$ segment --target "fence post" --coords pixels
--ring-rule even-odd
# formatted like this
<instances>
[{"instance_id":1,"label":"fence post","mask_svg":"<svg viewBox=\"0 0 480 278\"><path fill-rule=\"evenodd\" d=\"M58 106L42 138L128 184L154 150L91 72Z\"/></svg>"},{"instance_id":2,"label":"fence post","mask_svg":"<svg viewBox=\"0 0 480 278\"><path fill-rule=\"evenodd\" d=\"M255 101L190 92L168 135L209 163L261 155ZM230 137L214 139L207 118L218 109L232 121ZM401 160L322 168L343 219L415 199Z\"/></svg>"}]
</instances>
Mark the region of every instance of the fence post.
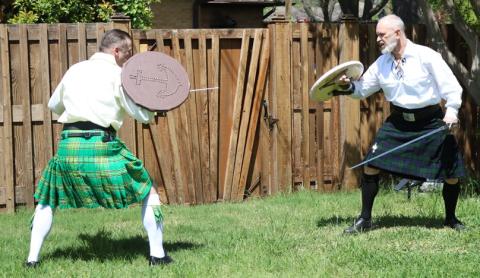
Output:
<instances>
[{"instance_id":1,"label":"fence post","mask_svg":"<svg viewBox=\"0 0 480 278\"><path fill-rule=\"evenodd\" d=\"M11 76L9 58L10 60L9 45L9 34L7 25L3 24L0 24L0 59L3 63L0 63L0 88L3 100L1 104L3 107L3 130L2 128L3 136L3 175L4 183L6 187L4 192L0 187L0 201L2 198L2 194L4 194L4 199L6 206L6 210L9 214L15 212L15 171L13 163L14 159L13 144L14 146L13 131L13 118L11 92L11 81L10 83Z\"/></svg>"},{"instance_id":2,"label":"fence post","mask_svg":"<svg viewBox=\"0 0 480 278\"><path fill-rule=\"evenodd\" d=\"M292 91L291 68L292 23L288 22L277 22L269 26L271 37L272 54L270 61L271 76L269 104L271 116L273 121L271 126L272 150L271 156L272 178L272 193L279 191L287 192L291 191L293 181L292 166Z\"/></svg>"},{"instance_id":3,"label":"fence post","mask_svg":"<svg viewBox=\"0 0 480 278\"><path fill-rule=\"evenodd\" d=\"M343 179L341 173L339 177L342 181L342 186L347 189L355 188L359 183L359 179L361 174L361 170L351 170L348 168L359 162L361 158L360 149L360 101L347 97L341 97L341 113L340 111L342 129L340 141L340 151L341 159L340 172L343 173ZM357 20L344 20L340 26L339 35L339 63L355 60L359 60L359 25Z\"/></svg>"},{"instance_id":4,"label":"fence post","mask_svg":"<svg viewBox=\"0 0 480 278\"><path fill-rule=\"evenodd\" d=\"M117 29L118 29L131 33L131 21L130 17L122 13L115 13L110 19L112 28Z\"/></svg>"}]
</instances>

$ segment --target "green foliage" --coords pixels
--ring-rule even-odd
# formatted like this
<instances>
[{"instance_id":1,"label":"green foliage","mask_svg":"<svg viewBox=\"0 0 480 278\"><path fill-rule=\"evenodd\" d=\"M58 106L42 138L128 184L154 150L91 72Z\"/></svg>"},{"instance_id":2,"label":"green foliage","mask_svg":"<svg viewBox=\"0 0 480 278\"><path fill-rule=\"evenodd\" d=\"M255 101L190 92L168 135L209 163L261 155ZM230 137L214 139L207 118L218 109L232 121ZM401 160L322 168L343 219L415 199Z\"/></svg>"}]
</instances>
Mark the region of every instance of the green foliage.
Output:
<instances>
[{"instance_id":1,"label":"green foliage","mask_svg":"<svg viewBox=\"0 0 480 278\"><path fill-rule=\"evenodd\" d=\"M462 17L465 22L471 27L479 33L480 33L480 15L476 15L476 14L471 5L470 1L466 0L454 0L454 2L458 11Z\"/></svg>"},{"instance_id":2,"label":"green foliage","mask_svg":"<svg viewBox=\"0 0 480 278\"><path fill-rule=\"evenodd\" d=\"M69 22L106 22L115 13L122 13L130 17L132 21L132 28L142 29L151 27L153 16L150 6L151 4L160 2L160 0L138 0L134 1L126 0L35 0L15 0L12 5L14 12L8 22L13 24L24 23L46 23Z\"/></svg>"},{"instance_id":3,"label":"green foliage","mask_svg":"<svg viewBox=\"0 0 480 278\"><path fill-rule=\"evenodd\" d=\"M480 15L476 14L469 0L453 0L454 4L458 12L467 25L469 26L478 33L480 33ZM451 11L448 10L444 4L444 0L428 0L428 1L432 8L437 14L437 19L444 23L447 23L451 21L450 14L451 16Z\"/></svg>"}]
</instances>

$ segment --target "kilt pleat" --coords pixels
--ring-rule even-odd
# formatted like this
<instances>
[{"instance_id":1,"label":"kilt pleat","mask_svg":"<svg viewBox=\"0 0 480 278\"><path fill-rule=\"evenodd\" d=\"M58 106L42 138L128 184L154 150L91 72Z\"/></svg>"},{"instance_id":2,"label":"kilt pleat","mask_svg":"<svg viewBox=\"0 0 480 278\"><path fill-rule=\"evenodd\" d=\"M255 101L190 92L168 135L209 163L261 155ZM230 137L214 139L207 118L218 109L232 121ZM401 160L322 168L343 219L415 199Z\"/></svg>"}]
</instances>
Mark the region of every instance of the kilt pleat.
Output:
<instances>
[{"instance_id":1,"label":"kilt pleat","mask_svg":"<svg viewBox=\"0 0 480 278\"><path fill-rule=\"evenodd\" d=\"M101 207L108 208L124 208L134 203L142 201L151 189L152 183L150 176L144 167L143 162L132 154L121 140L115 139L110 142L102 142L102 136L94 136L88 139L81 137L73 137L60 140L58 150L55 156L50 159L39 181L35 194L39 204L49 205L53 208L78 208L82 207L89 208ZM62 136L67 134L71 131L63 131Z\"/></svg>"},{"instance_id":2,"label":"kilt pleat","mask_svg":"<svg viewBox=\"0 0 480 278\"><path fill-rule=\"evenodd\" d=\"M369 167L377 168L400 176L421 179L419 180L428 179L442 180L448 178L460 178L466 176L466 171L464 165L463 158L460 152L454 136L446 129L414 143L368 163ZM419 137L446 124L438 117L419 123L409 123L390 116L378 131L373 144L366 156L365 160L369 159Z\"/></svg>"}]
</instances>

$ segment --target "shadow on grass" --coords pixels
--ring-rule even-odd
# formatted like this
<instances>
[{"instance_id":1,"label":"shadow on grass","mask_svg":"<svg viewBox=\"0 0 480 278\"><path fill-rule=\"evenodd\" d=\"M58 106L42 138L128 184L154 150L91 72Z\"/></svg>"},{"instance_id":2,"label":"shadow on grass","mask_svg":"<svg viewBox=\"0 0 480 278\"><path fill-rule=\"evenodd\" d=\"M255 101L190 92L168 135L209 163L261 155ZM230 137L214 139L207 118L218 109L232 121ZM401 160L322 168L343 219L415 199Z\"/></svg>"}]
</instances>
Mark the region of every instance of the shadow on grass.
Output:
<instances>
[{"instance_id":1,"label":"shadow on grass","mask_svg":"<svg viewBox=\"0 0 480 278\"><path fill-rule=\"evenodd\" d=\"M121 259L130 261L136 258L140 255L144 255L146 258L149 253L148 242L147 237L138 236L127 238L117 239L113 239L110 232L107 232L102 230L93 235L81 233L78 237L82 243L81 246L61 248L58 248L51 253L46 255L46 258L50 259L61 258L68 258L74 260L85 260L83 261L97 260L102 262L110 260ZM183 241L177 241L175 242L164 242L164 247L167 252L173 252L178 250L193 249L199 248L203 245L195 243Z\"/></svg>"},{"instance_id":2,"label":"shadow on grass","mask_svg":"<svg viewBox=\"0 0 480 278\"><path fill-rule=\"evenodd\" d=\"M373 222L375 228L406 227L416 227L437 228L435 229L443 228L443 219L437 217L415 216L402 216L382 215L384 216L374 217ZM318 219L317 222L317 227L322 227L334 225L345 225L345 227L352 225L356 217L351 216L349 217L333 217Z\"/></svg>"}]
</instances>

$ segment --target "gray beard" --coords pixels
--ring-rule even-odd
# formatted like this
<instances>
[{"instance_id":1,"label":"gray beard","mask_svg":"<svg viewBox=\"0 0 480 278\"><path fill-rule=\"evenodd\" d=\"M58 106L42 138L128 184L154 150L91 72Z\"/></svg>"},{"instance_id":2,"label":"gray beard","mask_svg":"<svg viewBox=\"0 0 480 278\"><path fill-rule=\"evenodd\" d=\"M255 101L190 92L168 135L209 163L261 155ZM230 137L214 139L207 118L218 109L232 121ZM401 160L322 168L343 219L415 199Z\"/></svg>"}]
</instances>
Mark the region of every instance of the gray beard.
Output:
<instances>
[{"instance_id":1,"label":"gray beard","mask_svg":"<svg viewBox=\"0 0 480 278\"><path fill-rule=\"evenodd\" d=\"M393 41L388 43L387 43L383 49L381 51L382 55L383 54L391 53L394 50L397 45L398 44L396 40Z\"/></svg>"}]
</instances>

